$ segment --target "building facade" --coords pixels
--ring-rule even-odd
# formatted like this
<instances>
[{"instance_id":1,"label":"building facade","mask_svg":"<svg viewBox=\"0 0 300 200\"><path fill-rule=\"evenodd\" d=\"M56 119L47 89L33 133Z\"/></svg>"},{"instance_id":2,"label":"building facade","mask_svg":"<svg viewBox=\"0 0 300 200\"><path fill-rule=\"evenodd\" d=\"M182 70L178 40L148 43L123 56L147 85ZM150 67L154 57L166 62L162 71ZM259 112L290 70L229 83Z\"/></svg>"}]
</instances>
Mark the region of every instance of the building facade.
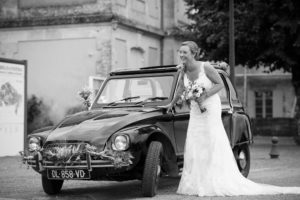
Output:
<instances>
[{"instance_id":1,"label":"building facade","mask_svg":"<svg viewBox=\"0 0 300 200\"><path fill-rule=\"evenodd\" d=\"M28 96L34 95L43 99L44 103L51 107L51 118L55 121L59 121L65 114L67 110L81 103L78 93L84 86L91 86L96 90L110 71L125 68L133 68L146 66L176 64L177 60L177 52L180 42L171 36L172 28L190 23L185 14L186 8L183 0L46 0L0 0L0 57L23 60L28 60ZM296 103L294 91L291 82L291 74L280 72L264 73L262 69L248 69L236 67L236 83L239 95L251 118L255 119L284 118L293 118Z\"/></svg>"},{"instance_id":2,"label":"building facade","mask_svg":"<svg viewBox=\"0 0 300 200\"><path fill-rule=\"evenodd\" d=\"M294 88L292 84L292 74L278 70L273 72L264 72L268 68L250 69L238 66L236 69L236 86L239 97L243 102L243 104L253 123L253 128L254 134L262 135L293 136L297 135L297 122L294 117L296 110L296 98Z\"/></svg>"},{"instance_id":3,"label":"building facade","mask_svg":"<svg viewBox=\"0 0 300 200\"><path fill-rule=\"evenodd\" d=\"M246 108L248 113L251 118L293 118L295 113L296 99L291 79L292 79L292 75L289 73L280 71L270 72L265 72L266 68L254 69L249 69L238 66L236 69L236 82L238 93L243 102L243 103Z\"/></svg>"},{"instance_id":4,"label":"building facade","mask_svg":"<svg viewBox=\"0 0 300 200\"><path fill-rule=\"evenodd\" d=\"M40 98L51 107L51 114L53 121L59 121L64 115L66 110L81 103L77 92L87 85L97 88L110 71L125 68L132 68L155 65L168 64L173 64L177 62L177 49L180 43L170 36L171 28L189 22L185 15L186 7L183 0L164 1L160 0L25 0L2 0L0 4L0 57L24 60L28 60L28 96L35 95Z\"/></svg>"}]
</instances>

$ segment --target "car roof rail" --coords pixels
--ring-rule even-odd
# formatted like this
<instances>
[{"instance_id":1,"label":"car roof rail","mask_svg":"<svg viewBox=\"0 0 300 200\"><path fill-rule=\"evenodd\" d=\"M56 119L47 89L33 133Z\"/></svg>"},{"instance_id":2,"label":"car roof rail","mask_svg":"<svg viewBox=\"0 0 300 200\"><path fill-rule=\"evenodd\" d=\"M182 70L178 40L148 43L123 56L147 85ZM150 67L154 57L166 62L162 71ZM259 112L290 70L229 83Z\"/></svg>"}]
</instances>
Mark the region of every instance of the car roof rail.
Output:
<instances>
[{"instance_id":1,"label":"car roof rail","mask_svg":"<svg viewBox=\"0 0 300 200\"><path fill-rule=\"evenodd\" d=\"M151 69L166 68L173 68L177 66L175 65L161 65L159 66L154 66L142 67L139 69Z\"/></svg>"},{"instance_id":2,"label":"car roof rail","mask_svg":"<svg viewBox=\"0 0 300 200\"><path fill-rule=\"evenodd\" d=\"M157 71L158 72L163 72L171 70L172 71L177 71L176 65L159 65L157 66L150 66L138 68L131 68L121 69L110 72L110 75L126 74L139 73L143 73L148 72L148 73ZM215 62L211 61L213 62L209 62L213 67L219 71L225 72L228 77L230 74L230 69L229 65L225 62Z\"/></svg>"},{"instance_id":3,"label":"car roof rail","mask_svg":"<svg viewBox=\"0 0 300 200\"><path fill-rule=\"evenodd\" d=\"M133 68L121 69L110 72L109 75L115 75L136 74L151 73L158 72L156 73L165 72L173 72L179 70L176 67L176 65L162 65L160 66L154 66L138 68Z\"/></svg>"},{"instance_id":4,"label":"car roof rail","mask_svg":"<svg viewBox=\"0 0 300 200\"><path fill-rule=\"evenodd\" d=\"M221 70L225 72L229 75L230 73L230 69L229 65L225 62L210 62L211 65L216 69ZM142 67L139 69L152 69L167 68L173 68L177 66L175 65L162 65L160 66L156 66Z\"/></svg>"}]
</instances>

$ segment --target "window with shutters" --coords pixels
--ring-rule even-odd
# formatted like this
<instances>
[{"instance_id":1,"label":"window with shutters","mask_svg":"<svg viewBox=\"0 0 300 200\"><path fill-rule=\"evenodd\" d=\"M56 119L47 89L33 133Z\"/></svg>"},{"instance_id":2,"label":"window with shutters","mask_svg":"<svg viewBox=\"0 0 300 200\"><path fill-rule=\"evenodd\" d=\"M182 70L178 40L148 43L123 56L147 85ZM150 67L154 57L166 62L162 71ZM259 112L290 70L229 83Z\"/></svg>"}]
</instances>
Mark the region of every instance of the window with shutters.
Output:
<instances>
[{"instance_id":1,"label":"window with shutters","mask_svg":"<svg viewBox=\"0 0 300 200\"><path fill-rule=\"evenodd\" d=\"M271 91L256 91L255 94L255 104L256 118L272 118L273 116L273 92Z\"/></svg>"}]
</instances>

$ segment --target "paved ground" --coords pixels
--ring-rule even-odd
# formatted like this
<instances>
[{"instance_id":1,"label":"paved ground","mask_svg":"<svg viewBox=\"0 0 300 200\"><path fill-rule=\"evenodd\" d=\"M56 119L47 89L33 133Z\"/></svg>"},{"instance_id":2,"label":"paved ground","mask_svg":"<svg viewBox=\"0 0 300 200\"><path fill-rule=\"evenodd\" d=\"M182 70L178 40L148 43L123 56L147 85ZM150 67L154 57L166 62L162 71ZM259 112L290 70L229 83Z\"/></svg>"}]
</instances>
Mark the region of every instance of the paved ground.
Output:
<instances>
[{"instance_id":1,"label":"paved ground","mask_svg":"<svg viewBox=\"0 0 300 200\"><path fill-rule=\"evenodd\" d=\"M40 176L32 170L27 168L21 164L20 157L0 157L0 200L9 199L23 199L46 200L58 199L59 200L74 200L115 199L155 199L178 200L185 199L192 200L196 199L211 200L267 200L271 199L278 200L300 200L300 195L279 195L227 197L211 197L201 198L193 196L184 196L175 194L178 185L179 179L162 179L159 189L159 194L153 198L141 198L140 185L140 181L116 182L72 181L65 181L61 195L50 197L43 192L41 185ZM296 146L291 138L280 138L278 148L280 155L280 159L270 159L269 155L271 144L270 137L255 137L255 144L251 146L252 164L249 179L257 182L277 185L282 186L300 186L300 146Z\"/></svg>"}]
</instances>

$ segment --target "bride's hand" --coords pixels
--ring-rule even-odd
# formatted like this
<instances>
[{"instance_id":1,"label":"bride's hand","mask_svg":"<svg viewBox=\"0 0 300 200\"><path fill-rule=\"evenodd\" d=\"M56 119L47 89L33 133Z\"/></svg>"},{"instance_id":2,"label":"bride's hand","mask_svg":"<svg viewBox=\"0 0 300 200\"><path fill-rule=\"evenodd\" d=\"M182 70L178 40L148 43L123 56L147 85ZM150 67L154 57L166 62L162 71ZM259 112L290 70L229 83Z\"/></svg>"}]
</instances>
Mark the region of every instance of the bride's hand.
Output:
<instances>
[{"instance_id":1,"label":"bride's hand","mask_svg":"<svg viewBox=\"0 0 300 200\"><path fill-rule=\"evenodd\" d=\"M176 68L180 71L182 71L184 69L184 65L182 63L176 66Z\"/></svg>"},{"instance_id":2,"label":"bride's hand","mask_svg":"<svg viewBox=\"0 0 300 200\"><path fill-rule=\"evenodd\" d=\"M157 106L158 108L162 108L166 109L166 113L168 113L172 112L173 107L174 105L173 106L170 102L169 104L162 106Z\"/></svg>"},{"instance_id":3,"label":"bride's hand","mask_svg":"<svg viewBox=\"0 0 300 200\"><path fill-rule=\"evenodd\" d=\"M170 104L167 105L167 111L165 112L169 113L173 111L172 110L174 106L171 102Z\"/></svg>"},{"instance_id":4,"label":"bride's hand","mask_svg":"<svg viewBox=\"0 0 300 200\"><path fill-rule=\"evenodd\" d=\"M199 96L201 97L198 97L195 99L201 106L204 101L205 101L207 97L206 92L204 92L204 93Z\"/></svg>"}]
</instances>

